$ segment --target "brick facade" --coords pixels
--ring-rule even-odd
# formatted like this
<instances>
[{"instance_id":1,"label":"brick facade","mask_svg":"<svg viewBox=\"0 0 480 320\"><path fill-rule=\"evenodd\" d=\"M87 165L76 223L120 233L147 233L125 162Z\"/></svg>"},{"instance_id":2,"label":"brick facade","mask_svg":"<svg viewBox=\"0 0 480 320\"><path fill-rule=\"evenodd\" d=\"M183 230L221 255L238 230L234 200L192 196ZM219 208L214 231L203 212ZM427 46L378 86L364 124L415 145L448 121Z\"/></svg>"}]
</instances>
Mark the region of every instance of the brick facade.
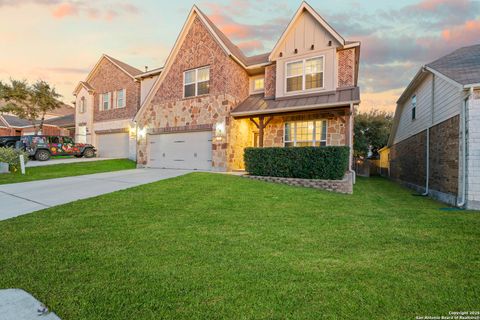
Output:
<instances>
[{"instance_id":1,"label":"brick facade","mask_svg":"<svg viewBox=\"0 0 480 320\"><path fill-rule=\"evenodd\" d=\"M429 188L432 193L438 193L456 196L458 192L459 154L459 116L455 116L431 128L430 127L429 158ZM425 130L415 135L392 146L390 152L390 177L395 180L402 182L419 190L423 190L426 184L426 155L427 131Z\"/></svg>"},{"instance_id":2,"label":"brick facade","mask_svg":"<svg viewBox=\"0 0 480 320\"><path fill-rule=\"evenodd\" d=\"M232 169L232 162L227 159L227 151L229 142L230 126L233 120L230 116L230 111L249 95L249 77L246 71L225 53L206 28L197 16L193 22L175 58L150 104L139 118L139 126L158 129L172 127L182 127L186 132L198 125L208 125L213 129L216 123L225 123L227 137L219 137L212 142L212 163L214 170L227 170ZM210 65L210 93L199 97L183 98L183 75L184 71L196 68ZM147 140L141 140L138 145L138 163L144 166L147 162Z\"/></svg>"},{"instance_id":3,"label":"brick facade","mask_svg":"<svg viewBox=\"0 0 480 320\"><path fill-rule=\"evenodd\" d=\"M0 136L14 136L19 135L16 132L16 130L12 128L0 128Z\"/></svg>"},{"instance_id":4,"label":"brick facade","mask_svg":"<svg viewBox=\"0 0 480 320\"><path fill-rule=\"evenodd\" d=\"M265 69L265 97L268 98L274 98L276 93L276 64L268 65Z\"/></svg>"},{"instance_id":5,"label":"brick facade","mask_svg":"<svg viewBox=\"0 0 480 320\"><path fill-rule=\"evenodd\" d=\"M355 82L355 49L350 49L342 50L337 53L338 57L338 88L351 87L355 85L354 80Z\"/></svg>"},{"instance_id":6,"label":"brick facade","mask_svg":"<svg viewBox=\"0 0 480 320\"><path fill-rule=\"evenodd\" d=\"M93 116L94 122L124 119L128 119L133 118L140 106L140 82L136 81L120 69L114 64L106 58L103 58L99 65L97 70L89 83L95 90L93 110L94 110ZM109 92L113 92L122 89L126 89L126 107L122 108L118 108L100 111L99 104L100 94ZM111 101L111 106L113 106L113 101Z\"/></svg>"}]
</instances>

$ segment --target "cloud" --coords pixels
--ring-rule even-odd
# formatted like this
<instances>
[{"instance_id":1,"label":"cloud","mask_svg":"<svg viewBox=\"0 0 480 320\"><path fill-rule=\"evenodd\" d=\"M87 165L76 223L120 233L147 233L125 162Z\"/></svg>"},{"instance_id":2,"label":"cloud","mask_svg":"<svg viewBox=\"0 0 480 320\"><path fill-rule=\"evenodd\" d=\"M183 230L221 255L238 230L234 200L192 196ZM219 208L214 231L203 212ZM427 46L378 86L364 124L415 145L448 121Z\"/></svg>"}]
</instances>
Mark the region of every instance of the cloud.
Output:
<instances>
[{"instance_id":1,"label":"cloud","mask_svg":"<svg viewBox=\"0 0 480 320\"><path fill-rule=\"evenodd\" d=\"M249 40L251 41L246 41L238 43L237 46L245 52L255 52L264 51L265 49L263 42L258 40Z\"/></svg>"},{"instance_id":2,"label":"cloud","mask_svg":"<svg viewBox=\"0 0 480 320\"><path fill-rule=\"evenodd\" d=\"M89 68L81 68L63 67L53 67L49 68L43 68L42 70L55 73L66 74L84 74L89 72Z\"/></svg>"},{"instance_id":3,"label":"cloud","mask_svg":"<svg viewBox=\"0 0 480 320\"><path fill-rule=\"evenodd\" d=\"M68 16L78 15L79 11L77 7L71 3L62 3L53 9L52 14L54 18L60 19L65 17Z\"/></svg>"}]
</instances>

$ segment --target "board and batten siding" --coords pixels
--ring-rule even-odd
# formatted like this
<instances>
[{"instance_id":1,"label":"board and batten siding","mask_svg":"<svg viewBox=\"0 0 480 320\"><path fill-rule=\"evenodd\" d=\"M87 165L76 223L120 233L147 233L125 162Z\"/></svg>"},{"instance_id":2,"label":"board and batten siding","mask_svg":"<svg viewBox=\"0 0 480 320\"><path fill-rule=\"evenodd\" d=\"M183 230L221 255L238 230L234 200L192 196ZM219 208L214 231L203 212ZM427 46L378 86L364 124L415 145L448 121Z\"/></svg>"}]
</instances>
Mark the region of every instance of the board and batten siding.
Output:
<instances>
[{"instance_id":1,"label":"board and batten siding","mask_svg":"<svg viewBox=\"0 0 480 320\"><path fill-rule=\"evenodd\" d=\"M462 99L462 92L460 88L449 82L441 78L430 73L425 78L416 88L405 102L400 106L401 114L397 130L395 135L394 144L398 143L433 126L460 114ZM413 95L417 95L416 119L412 120L411 102ZM434 91L434 98L433 115L432 113L432 88Z\"/></svg>"}]
</instances>

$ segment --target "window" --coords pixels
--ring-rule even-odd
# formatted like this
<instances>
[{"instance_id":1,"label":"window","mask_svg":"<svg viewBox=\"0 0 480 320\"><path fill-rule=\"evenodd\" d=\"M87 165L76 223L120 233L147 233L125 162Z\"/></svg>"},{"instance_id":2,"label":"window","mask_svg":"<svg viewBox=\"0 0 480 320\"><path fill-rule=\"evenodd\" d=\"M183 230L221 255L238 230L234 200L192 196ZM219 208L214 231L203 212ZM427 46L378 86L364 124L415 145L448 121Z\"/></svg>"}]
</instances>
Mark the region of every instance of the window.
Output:
<instances>
[{"instance_id":1,"label":"window","mask_svg":"<svg viewBox=\"0 0 480 320\"><path fill-rule=\"evenodd\" d=\"M202 68L196 69L184 72L184 98L190 97L207 94L209 93L209 79L210 81L209 72L209 67Z\"/></svg>"},{"instance_id":2,"label":"window","mask_svg":"<svg viewBox=\"0 0 480 320\"><path fill-rule=\"evenodd\" d=\"M411 117L412 115L412 120L415 120L416 118L416 111L417 103L417 99L416 95L414 95L411 100L412 112Z\"/></svg>"},{"instance_id":3,"label":"window","mask_svg":"<svg viewBox=\"0 0 480 320\"><path fill-rule=\"evenodd\" d=\"M106 110L110 109L110 93L105 93L101 95L102 99L101 110Z\"/></svg>"},{"instance_id":4,"label":"window","mask_svg":"<svg viewBox=\"0 0 480 320\"><path fill-rule=\"evenodd\" d=\"M253 80L253 91L263 91L264 89L264 78L257 78Z\"/></svg>"},{"instance_id":5,"label":"window","mask_svg":"<svg viewBox=\"0 0 480 320\"><path fill-rule=\"evenodd\" d=\"M297 147L306 146L327 146L327 120L316 120L314 121L308 121L286 122L285 125L285 146L290 147L299 146Z\"/></svg>"},{"instance_id":6,"label":"window","mask_svg":"<svg viewBox=\"0 0 480 320\"><path fill-rule=\"evenodd\" d=\"M320 89L324 86L324 56L292 62L286 64L286 92L290 92Z\"/></svg>"},{"instance_id":7,"label":"window","mask_svg":"<svg viewBox=\"0 0 480 320\"><path fill-rule=\"evenodd\" d=\"M86 109L86 101L85 97L82 97L80 100L79 109L79 113L85 113Z\"/></svg>"},{"instance_id":8,"label":"window","mask_svg":"<svg viewBox=\"0 0 480 320\"><path fill-rule=\"evenodd\" d=\"M126 106L125 101L125 97L126 89L121 89L123 90L118 90L116 93L116 108L122 108Z\"/></svg>"}]
</instances>

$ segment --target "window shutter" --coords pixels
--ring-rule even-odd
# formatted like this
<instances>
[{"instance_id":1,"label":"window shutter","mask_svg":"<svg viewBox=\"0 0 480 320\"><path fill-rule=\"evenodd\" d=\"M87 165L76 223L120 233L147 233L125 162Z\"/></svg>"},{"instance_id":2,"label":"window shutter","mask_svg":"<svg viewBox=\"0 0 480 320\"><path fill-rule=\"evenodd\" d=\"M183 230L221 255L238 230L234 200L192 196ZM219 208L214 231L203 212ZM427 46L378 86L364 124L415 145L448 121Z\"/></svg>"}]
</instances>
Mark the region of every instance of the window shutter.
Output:
<instances>
[{"instance_id":1,"label":"window shutter","mask_svg":"<svg viewBox=\"0 0 480 320\"><path fill-rule=\"evenodd\" d=\"M113 105L112 103L113 109L114 109L118 107L117 102L117 91L113 91L113 100L112 98Z\"/></svg>"},{"instance_id":2,"label":"window shutter","mask_svg":"<svg viewBox=\"0 0 480 320\"><path fill-rule=\"evenodd\" d=\"M111 109L111 104L112 106L111 102L112 104L112 98L111 100L112 96L112 93L110 92L108 92L108 105L107 109Z\"/></svg>"},{"instance_id":3,"label":"window shutter","mask_svg":"<svg viewBox=\"0 0 480 320\"><path fill-rule=\"evenodd\" d=\"M126 107L126 101L127 103L126 96L126 89L123 89L123 103L122 107Z\"/></svg>"},{"instance_id":4,"label":"window shutter","mask_svg":"<svg viewBox=\"0 0 480 320\"><path fill-rule=\"evenodd\" d=\"M99 111L102 111L103 109L103 96L102 94L98 94L99 106Z\"/></svg>"}]
</instances>

